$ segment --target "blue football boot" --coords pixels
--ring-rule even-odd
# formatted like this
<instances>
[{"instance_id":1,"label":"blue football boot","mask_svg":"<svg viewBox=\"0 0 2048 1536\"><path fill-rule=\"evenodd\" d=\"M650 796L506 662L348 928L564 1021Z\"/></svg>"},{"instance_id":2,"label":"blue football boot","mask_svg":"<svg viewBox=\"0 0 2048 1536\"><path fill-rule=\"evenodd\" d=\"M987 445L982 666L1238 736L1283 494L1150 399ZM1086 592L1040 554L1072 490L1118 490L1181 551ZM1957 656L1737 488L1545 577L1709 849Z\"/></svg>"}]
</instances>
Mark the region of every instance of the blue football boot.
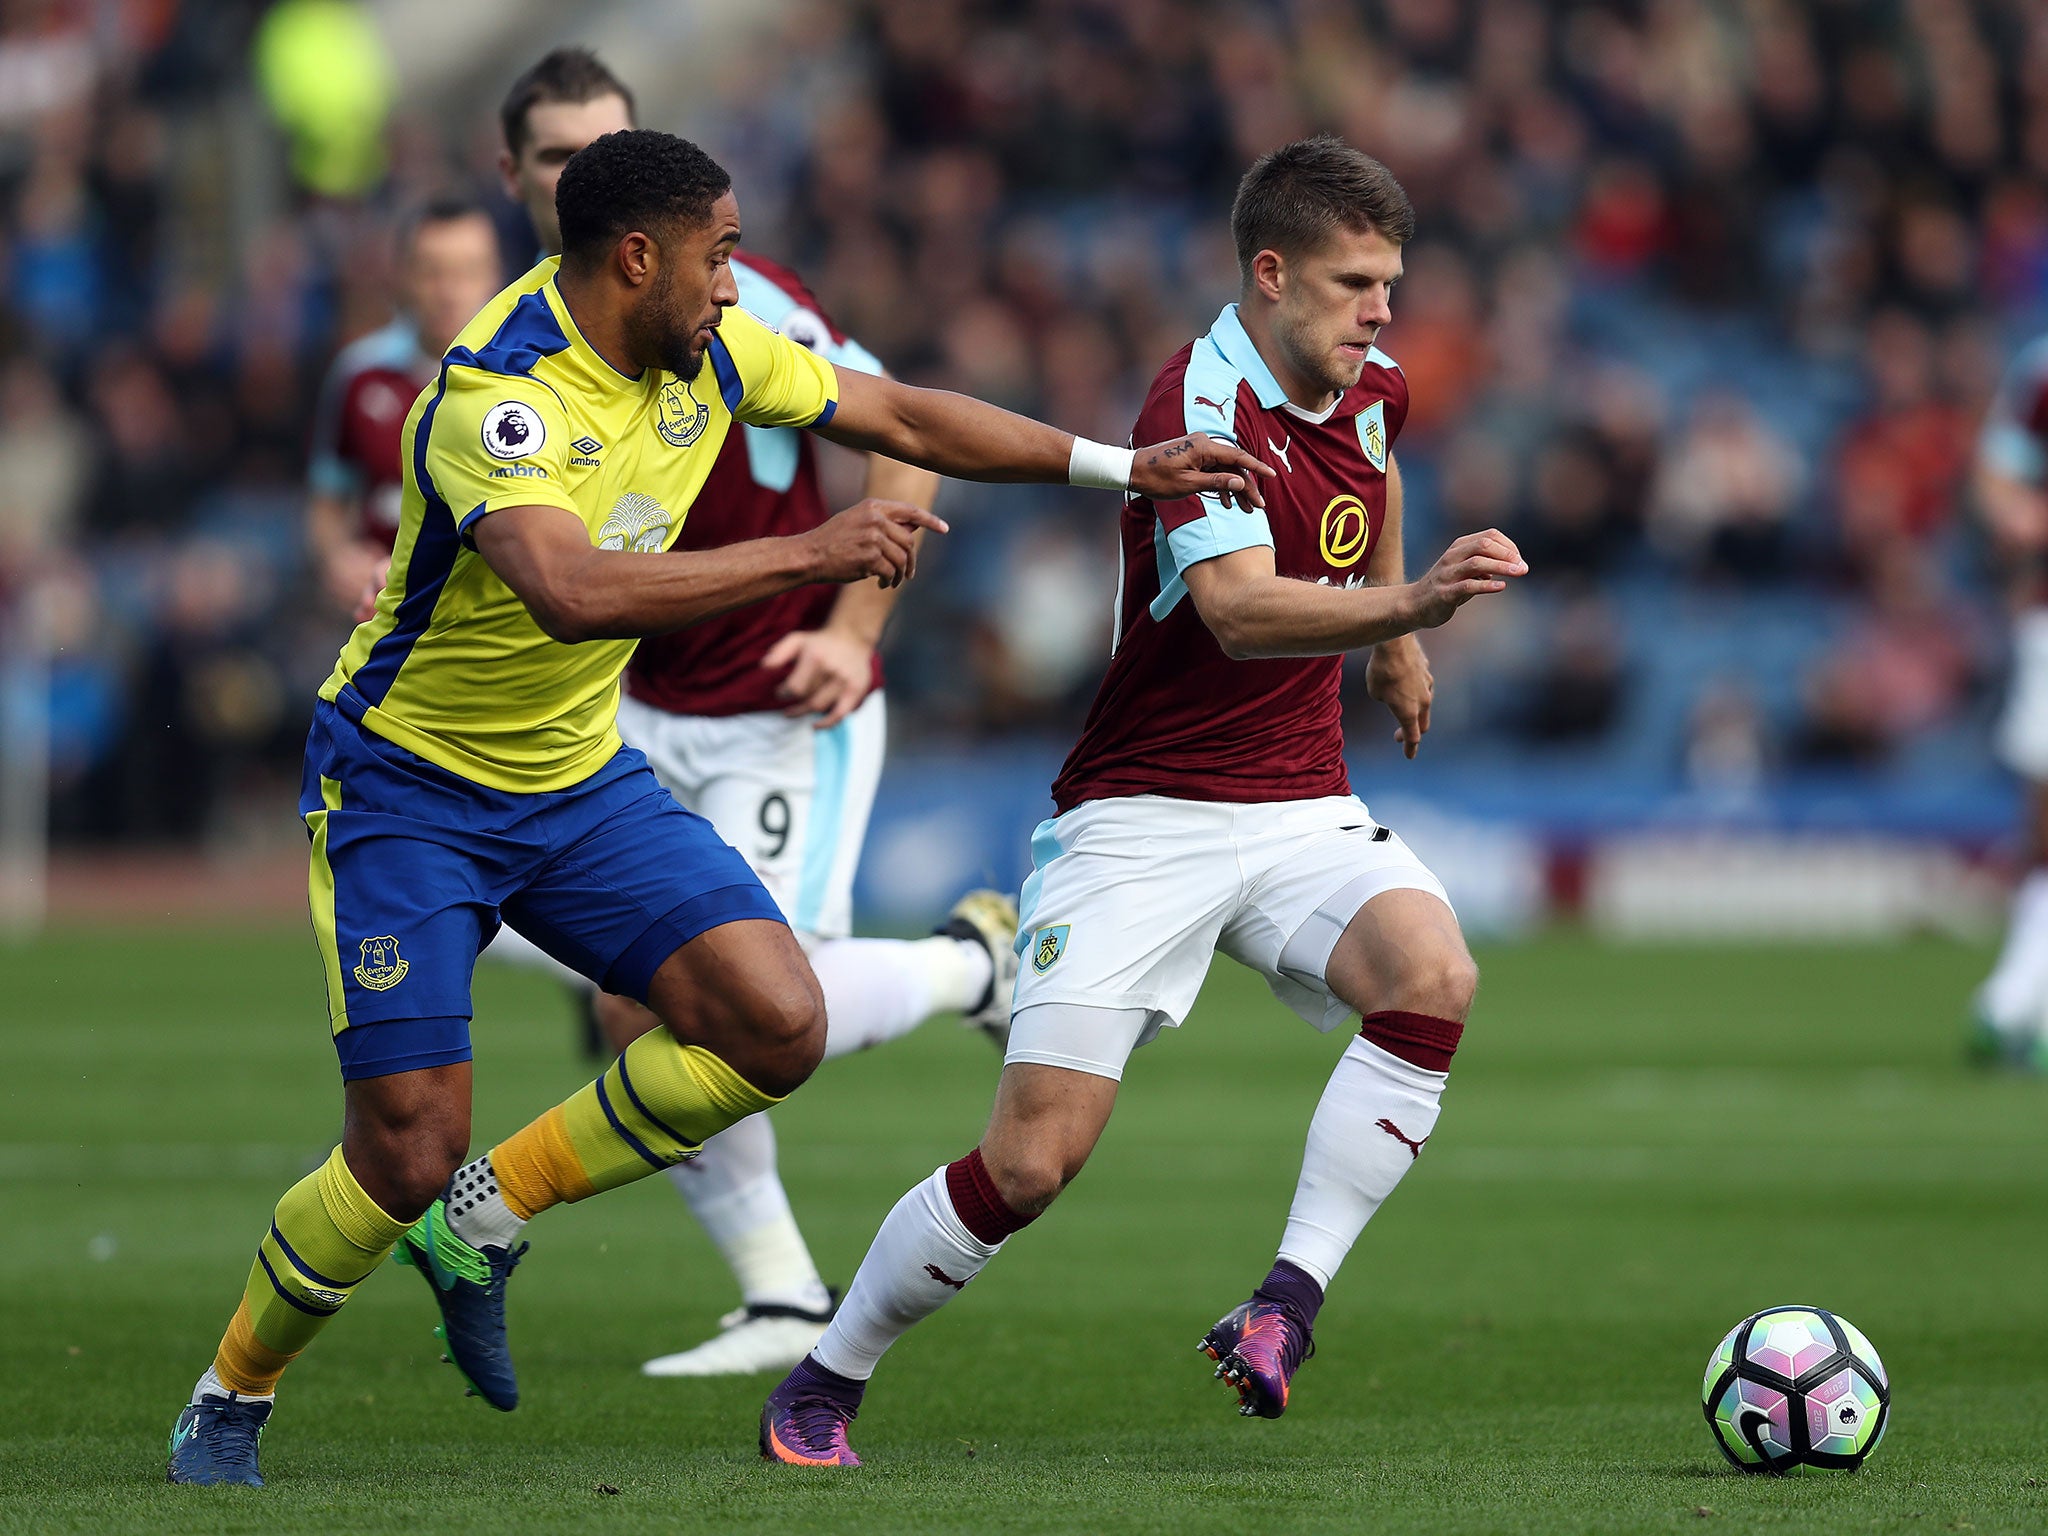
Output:
<instances>
[{"instance_id":1,"label":"blue football boot","mask_svg":"<svg viewBox=\"0 0 2048 1536\"><path fill-rule=\"evenodd\" d=\"M212 1485L233 1483L261 1488L265 1483L258 1469L258 1449L263 1428L274 1407L271 1401L256 1401L207 1393L198 1404L187 1405L178 1417L169 1442L168 1481L175 1484Z\"/></svg>"},{"instance_id":2,"label":"blue football boot","mask_svg":"<svg viewBox=\"0 0 2048 1536\"><path fill-rule=\"evenodd\" d=\"M392 1256L397 1263L417 1268L432 1290L443 1320L434 1331L445 1347L444 1360L455 1365L468 1384L469 1392L501 1411L512 1411L518 1404L518 1386L506 1338L505 1295L507 1280L529 1247L523 1242L514 1250L499 1245L471 1246L448 1226L444 1200L437 1198L419 1222L401 1239Z\"/></svg>"}]
</instances>

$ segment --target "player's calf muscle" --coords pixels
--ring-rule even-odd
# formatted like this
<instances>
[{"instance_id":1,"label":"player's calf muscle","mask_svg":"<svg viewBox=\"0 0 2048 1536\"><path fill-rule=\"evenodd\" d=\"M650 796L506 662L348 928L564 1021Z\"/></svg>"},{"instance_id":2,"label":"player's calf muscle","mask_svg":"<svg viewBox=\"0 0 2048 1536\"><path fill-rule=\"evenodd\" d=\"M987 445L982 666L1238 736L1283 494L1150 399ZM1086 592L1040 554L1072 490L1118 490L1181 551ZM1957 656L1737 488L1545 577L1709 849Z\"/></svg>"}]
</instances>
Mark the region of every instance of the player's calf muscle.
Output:
<instances>
[{"instance_id":1,"label":"player's calf muscle","mask_svg":"<svg viewBox=\"0 0 2048 1536\"><path fill-rule=\"evenodd\" d=\"M1118 1085L1113 1080L1047 1066L1018 1064L1005 1069L991 1121L981 1144L983 1162L1002 1199L1019 1214L1035 1215L1048 1208L1084 1166L1112 1110Z\"/></svg>"}]
</instances>

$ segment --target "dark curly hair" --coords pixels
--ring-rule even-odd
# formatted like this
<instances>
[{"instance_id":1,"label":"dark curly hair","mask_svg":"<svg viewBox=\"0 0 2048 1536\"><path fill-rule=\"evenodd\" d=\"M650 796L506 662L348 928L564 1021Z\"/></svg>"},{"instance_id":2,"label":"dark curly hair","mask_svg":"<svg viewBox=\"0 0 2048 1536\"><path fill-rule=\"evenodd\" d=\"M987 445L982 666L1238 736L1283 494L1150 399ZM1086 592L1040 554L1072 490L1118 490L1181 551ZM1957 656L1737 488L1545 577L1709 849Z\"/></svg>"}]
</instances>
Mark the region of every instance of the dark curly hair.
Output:
<instances>
[{"instance_id":1,"label":"dark curly hair","mask_svg":"<svg viewBox=\"0 0 2048 1536\"><path fill-rule=\"evenodd\" d=\"M658 235L662 228L697 227L709 219L712 205L732 187L730 175L694 143L657 130L633 129L605 134L571 157L564 167L555 193L564 262L584 264L601 258L623 235L635 229Z\"/></svg>"}]
</instances>

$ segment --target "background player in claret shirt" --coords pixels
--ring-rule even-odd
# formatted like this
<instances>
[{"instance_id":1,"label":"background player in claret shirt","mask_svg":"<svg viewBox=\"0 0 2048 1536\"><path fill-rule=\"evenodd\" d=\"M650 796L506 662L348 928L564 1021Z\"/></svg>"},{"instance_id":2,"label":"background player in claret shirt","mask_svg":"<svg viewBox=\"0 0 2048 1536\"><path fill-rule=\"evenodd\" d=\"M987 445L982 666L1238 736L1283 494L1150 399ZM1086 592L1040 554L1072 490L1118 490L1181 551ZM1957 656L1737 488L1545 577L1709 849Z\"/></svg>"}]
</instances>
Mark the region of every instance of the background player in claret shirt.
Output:
<instances>
[{"instance_id":1,"label":"background player in claret shirt","mask_svg":"<svg viewBox=\"0 0 2048 1536\"><path fill-rule=\"evenodd\" d=\"M399 239L398 266L401 312L391 323L353 342L338 354L323 385L311 446L306 533L323 591L340 612L354 617L381 585L398 529L403 477L400 447L405 418L421 389L433 381L442 355L460 330L503 285L495 227L481 205L467 198L441 197L424 204L404 222Z\"/></svg>"},{"instance_id":2,"label":"background player in claret shirt","mask_svg":"<svg viewBox=\"0 0 2048 1536\"><path fill-rule=\"evenodd\" d=\"M629 668L618 722L622 739L645 753L660 780L746 857L803 939L827 1002L827 1059L901 1036L937 1013L960 1013L1002 1039L1014 970L1015 907L998 892L973 892L955 907L946 931L925 940L851 939L851 889L882 765L886 725L878 645L898 588L816 585L641 643ZM650 1375L694 1376L788 1369L818 1340L833 1306L779 1180L774 1129L764 1114L722 1132L669 1176L734 1273L743 1301L705 1345L645 1363ZM633 125L630 91L589 51L564 48L546 56L511 86L501 111L506 189L521 200L546 251L559 247L554 188L565 159L600 134ZM814 441L801 430L747 426L727 440L674 547L687 550L809 530L828 517ZM839 367L879 375L881 363L837 328L795 273L747 251L732 255L739 307ZM863 495L931 507L939 481L927 471L870 453ZM656 1021L631 999L603 994L596 1005L611 1046L621 1050Z\"/></svg>"},{"instance_id":3,"label":"background player in claret shirt","mask_svg":"<svg viewBox=\"0 0 2048 1536\"><path fill-rule=\"evenodd\" d=\"M1976 993L1972 1053L1982 1060L2048 1074L2048 337L2033 342L2016 358L1992 405L1980 439L1976 477L1978 499L2005 569L2012 571L2015 623L2009 695L1996 740L2001 757L2026 782L2024 852L2028 868L2014 894L2005 941L1993 971Z\"/></svg>"},{"instance_id":4,"label":"background player in claret shirt","mask_svg":"<svg viewBox=\"0 0 2048 1536\"><path fill-rule=\"evenodd\" d=\"M1463 537L1415 584L1402 581L1399 477L1390 450L1408 409L1406 380L1375 344L1414 222L1406 196L1382 164L1330 137L1276 149L1246 173L1232 213L1242 297L1156 377L1133 440L1187 430L1229 438L1276 470L1262 510L1203 497L1131 501L1123 519L1116 650L1080 739L1053 788L1059 814L1035 833L1006 1066L982 1144L911 1191L887 1217L825 1337L767 1401L761 1420L762 1454L795 1463L857 1465L845 1431L880 1355L912 1324L948 1301L1079 1172L1107 1122L1129 1052L1186 1015L1218 949L1263 974L1276 995L1319 1030L1364 1015L1318 1105L1277 1260L1263 1283L1202 1340L1247 1415L1279 1416L1328 1284L1364 1225L1428 1141L1477 976L1441 884L1348 790L1338 688L1344 651L1374 646L1367 686L1395 714L1398 739L1411 758L1428 727L1433 681L1415 634L1527 570L1513 544L1496 530Z\"/></svg>"}]
</instances>

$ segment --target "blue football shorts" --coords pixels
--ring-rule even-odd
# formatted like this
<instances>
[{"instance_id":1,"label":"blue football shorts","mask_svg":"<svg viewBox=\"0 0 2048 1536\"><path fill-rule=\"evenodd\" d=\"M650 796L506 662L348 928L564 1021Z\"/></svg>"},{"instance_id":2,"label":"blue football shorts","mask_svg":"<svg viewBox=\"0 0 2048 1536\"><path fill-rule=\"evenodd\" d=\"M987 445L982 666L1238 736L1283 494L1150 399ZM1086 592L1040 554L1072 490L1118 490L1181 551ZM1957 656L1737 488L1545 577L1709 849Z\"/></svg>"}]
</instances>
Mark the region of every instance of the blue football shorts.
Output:
<instances>
[{"instance_id":1,"label":"blue football shorts","mask_svg":"<svg viewBox=\"0 0 2048 1536\"><path fill-rule=\"evenodd\" d=\"M785 920L745 860L659 784L640 752L625 747L594 775L569 789L544 793L505 792L478 785L377 736L321 701L309 733L300 805L312 842L309 894L314 932L325 968L330 1017L344 1079L365 1078L470 1060L471 981L476 958L506 919L548 953L607 990L645 1001L654 973L673 951L711 928L742 919Z\"/></svg>"}]
</instances>

